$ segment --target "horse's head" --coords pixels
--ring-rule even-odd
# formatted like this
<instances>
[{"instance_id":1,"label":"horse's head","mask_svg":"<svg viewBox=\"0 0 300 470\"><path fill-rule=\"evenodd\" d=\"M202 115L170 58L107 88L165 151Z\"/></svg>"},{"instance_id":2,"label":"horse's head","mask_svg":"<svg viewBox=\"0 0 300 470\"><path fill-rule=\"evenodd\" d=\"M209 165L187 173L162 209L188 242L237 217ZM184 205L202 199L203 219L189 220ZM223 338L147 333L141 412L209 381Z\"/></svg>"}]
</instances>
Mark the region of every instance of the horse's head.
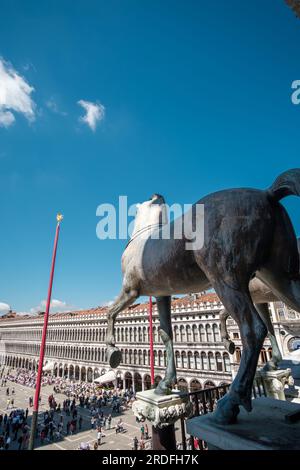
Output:
<instances>
[{"instance_id":1,"label":"horse's head","mask_svg":"<svg viewBox=\"0 0 300 470\"><path fill-rule=\"evenodd\" d=\"M140 204L136 204L136 214L133 234L131 235L133 236L140 230L146 227L150 226L154 226L158 224L164 224L168 223L168 216L166 207L164 197L158 194L154 194L150 199Z\"/></svg>"}]
</instances>

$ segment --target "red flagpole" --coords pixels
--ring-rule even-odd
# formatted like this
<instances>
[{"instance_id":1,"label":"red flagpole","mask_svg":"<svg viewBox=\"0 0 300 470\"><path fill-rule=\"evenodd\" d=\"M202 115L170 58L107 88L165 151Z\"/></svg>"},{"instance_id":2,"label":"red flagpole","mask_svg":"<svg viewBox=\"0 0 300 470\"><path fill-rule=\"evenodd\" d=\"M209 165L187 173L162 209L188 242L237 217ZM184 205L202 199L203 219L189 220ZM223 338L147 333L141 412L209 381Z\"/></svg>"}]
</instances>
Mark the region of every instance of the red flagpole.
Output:
<instances>
[{"instance_id":1,"label":"red flagpole","mask_svg":"<svg viewBox=\"0 0 300 470\"><path fill-rule=\"evenodd\" d=\"M153 305L152 304L152 298L150 295L149 300L149 329L150 349L150 360L151 380L151 385L153 388L154 384L154 359L153 340L153 331L152 310Z\"/></svg>"},{"instance_id":2,"label":"red flagpole","mask_svg":"<svg viewBox=\"0 0 300 470\"><path fill-rule=\"evenodd\" d=\"M41 383L46 342L47 330L49 314L50 307L54 274L57 248L60 230L60 224L63 218L62 214L57 214L57 222L54 245L52 259L48 292L45 315L44 316L44 321L41 344L40 351L38 370L37 376L32 418L30 439L29 446L29 450L34 450L34 440L36 431L38 414Z\"/></svg>"}]
</instances>

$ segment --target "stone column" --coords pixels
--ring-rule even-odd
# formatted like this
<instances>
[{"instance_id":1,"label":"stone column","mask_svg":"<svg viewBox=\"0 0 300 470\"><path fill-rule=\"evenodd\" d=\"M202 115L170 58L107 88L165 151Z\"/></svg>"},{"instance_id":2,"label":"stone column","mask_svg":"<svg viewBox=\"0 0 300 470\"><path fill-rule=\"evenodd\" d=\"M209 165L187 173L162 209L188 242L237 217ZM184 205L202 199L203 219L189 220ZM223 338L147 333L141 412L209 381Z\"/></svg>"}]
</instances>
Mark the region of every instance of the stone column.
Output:
<instances>
[{"instance_id":1,"label":"stone column","mask_svg":"<svg viewBox=\"0 0 300 470\"><path fill-rule=\"evenodd\" d=\"M282 370L276 370L266 371L262 369L258 370L256 374L256 378L262 380L266 393L268 397L280 400L286 400L284 391L285 385L293 385L294 383L293 377L291 375L291 369L288 369Z\"/></svg>"}]
</instances>

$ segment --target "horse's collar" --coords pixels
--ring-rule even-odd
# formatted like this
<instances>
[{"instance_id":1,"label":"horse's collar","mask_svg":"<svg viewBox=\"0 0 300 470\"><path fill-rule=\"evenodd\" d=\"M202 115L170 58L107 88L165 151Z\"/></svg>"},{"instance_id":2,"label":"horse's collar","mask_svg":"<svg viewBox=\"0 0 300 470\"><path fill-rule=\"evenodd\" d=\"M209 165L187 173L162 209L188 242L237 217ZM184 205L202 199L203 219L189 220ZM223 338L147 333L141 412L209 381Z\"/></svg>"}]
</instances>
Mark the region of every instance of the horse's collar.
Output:
<instances>
[{"instance_id":1,"label":"horse's collar","mask_svg":"<svg viewBox=\"0 0 300 470\"><path fill-rule=\"evenodd\" d=\"M126 246L124 251L125 251L129 244L142 234L148 230L152 228L157 228L162 226L165 224L159 223L155 224L152 224L145 227L137 231L134 235L128 242Z\"/></svg>"}]
</instances>

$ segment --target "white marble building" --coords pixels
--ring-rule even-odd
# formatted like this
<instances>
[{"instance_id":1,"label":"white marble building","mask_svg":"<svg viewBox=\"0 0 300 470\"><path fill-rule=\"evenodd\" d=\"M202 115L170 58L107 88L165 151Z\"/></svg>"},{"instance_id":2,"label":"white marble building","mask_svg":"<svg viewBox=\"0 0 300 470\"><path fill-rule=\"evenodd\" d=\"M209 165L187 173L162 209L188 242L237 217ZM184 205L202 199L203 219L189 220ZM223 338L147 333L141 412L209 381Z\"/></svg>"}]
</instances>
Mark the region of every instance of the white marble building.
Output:
<instances>
[{"instance_id":1,"label":"white marble building","mask_svg":"<svg viewBox=\"0 0 300 470\"><path fill-rule=\"evenodd\" d=\"M234 321L229 319L230 334L237 346L237 352L232 356L227 353L220 339L219 315L222 305L215 294L209 293L178 298L172 301L172 314L175 357L179 387L191 390L195 390L210 386L215 386L231 382L233 373L240 359L241 342L238 329ZM90 381L109 370L105 357L106 315L107 307L99 307L94 309L50 315L48 330L45 361L51 368L55 375ZM116 341L123 354L123 362L117 370L117 374L120 386L133 388L139 390L150 387L149 315L148 304L136 304L121 313L116 324ZM32 316L24 316L11 312L0 319L0 360L2 365L32 369L37 368L43 323L43 314ZM153 308L153 325L155 368L155 381L160 380L166 367L166 358L164 348L158 333L159 323L155 302ZM280 315L285 308L280 304L271 306L271 312L280 346L284 352L291 344L292 337L282 329ZM266 340L259 360L264 363L272 354L270 343Z\"/></svg>"}]
</instances>

